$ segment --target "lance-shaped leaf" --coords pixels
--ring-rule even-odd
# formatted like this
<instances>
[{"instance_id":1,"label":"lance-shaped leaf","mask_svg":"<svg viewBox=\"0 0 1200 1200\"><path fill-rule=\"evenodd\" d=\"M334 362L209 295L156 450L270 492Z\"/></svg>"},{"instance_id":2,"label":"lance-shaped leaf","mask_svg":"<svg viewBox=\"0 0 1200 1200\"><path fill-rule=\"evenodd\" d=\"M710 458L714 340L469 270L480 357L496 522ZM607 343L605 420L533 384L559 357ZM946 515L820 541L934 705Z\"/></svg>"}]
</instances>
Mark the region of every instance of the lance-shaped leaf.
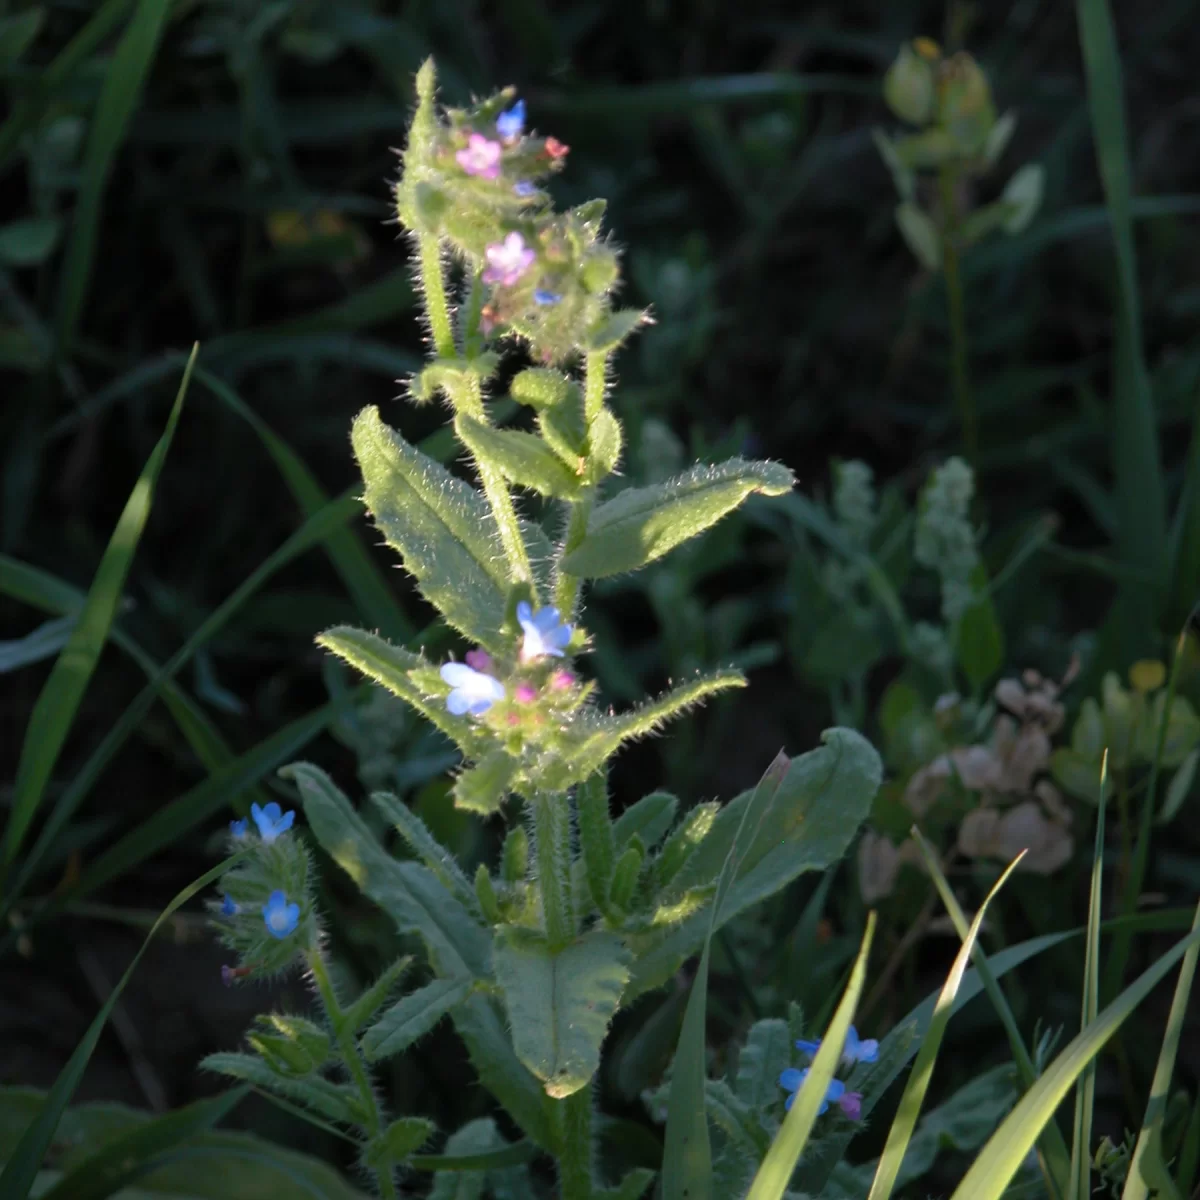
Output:
<instances>
[{"instance_id":1,"label":"lance-shaped leaf","mask_svg":"<svg viewBox=\"0 0 1200 1200\"><path fill-rule=\"evenodd\" d=\"M648 320L648 315L644 310L625 309L612 312L587 333L586 345L588 352L604 352L614 350L640 326Z\"/></svg>"},{"instance_id":2,"label":"lance-shaped leaf","mask_svg":"<svg viewBox=\"0 0 1200 1200\"><path fill-rule=\"evenodd\" d=\"M508 795L520 764L504 749L494 749L485 754L481 760L459 774L454 783L453 792L455 806L488 818L499 811Z\"/></svg>"},{"instance_id":3,"label":"lance-shaped leaf","mask_svg":"<svg viewBox=\"0 0 1200 1200\"><path fill-rule=\"evenodd\" d=\"M622 451L623 437L620 423L608 407L601 407L589 424L586 481L595 485L616 469Z\"/></svg>"},{"instance_id":4,"label":"lance-shaped leaf","mask_svg":"<svg viewBox=\"0 0 1200 1200\"><path fill-rule=\"evenodd\" d=\"M656 1172L647 1168L636 1168L624 1177L619 1184L612 1187L600 1189L595 1193L598 1200L641 1200L650 1184L654 1181Z\"/></svg>"},{"instance_id":5,"label":"lance-shaped leaf","mask_svg":"<svg viewBox=\"0 0 1200 1200\"><path fill-rule=\"evenodd\" d=\"M413 677L413 672L429 672L433 670L431 664L421 656L399 647L368 631L348 626L335 626L316 637L317 644L330 651L407 703L469 753L484 745L479 735L468 719L455 717L448 712L441 697L431 698Z\"/></svg>"},{"instance_id":6,"label":"lance-shaped leaf","mask_svg":"<svg viewBox=\"0 0 1200 1200\"><path fill-rule=\"evenodd\" d=\"M412 956L404 956L394 961L351 1003L344 1008L338 1023L340 1029L356 1035L385 1003L403 975L407 972L412 962Z\"/></svg>"},{"instance_id":7,"label":"lance-shaped leaf","mask_svg":"<svg viewBox=\"0 0 1200 1200\"><path fill-rule=\"evenodd\" d=\"M618 848L623 848L636 835L646 847L653 847L670 827L678 808L679 802L677 797L666 791L656 791L646 795L627 808L616 821L614 829Z\"/></svg>"},{"instance_id":8,"label":"lance-shaped leaf","mask_svg":"<svg viewBox=\"0 0 1200 1200\"><path fill-rule=\"evenodd\" d=\"M298 1102L314 1112L341 1124L353 1125L362 1118L359 1095L347 1085L335 1084L318 1076L298 1079L281 1076L260 1057L236 1052L220 1052L209 1055L200 1062L201 1069L219 1073Z\"/></svg>"},{"instance_id":9,"label":"lance-shaped leaf","mask_svg":"<svg viewBox=\"0 0 1200 1200\"><path fill-rule=\"evenodd\" d=\"M359 414L353 425L352 442L365 481L365 501L387 543L402 556L405 568L415 577L422 593L456 629L490 649L499 650L509 581L504 553L490 507L479 492L416 449L383 422L376 407L368 407Z\"/></svg>"},{"instance_id":10,"label":"lance-shaped leaf","mask_svg":"<svg viewBox=\"0 0 1200 1200\"><path fill-rule=\"evenodd\" d=\"M434 1122L425 1118L412 1116L399 1118L393 1122L368 1145L366 1155L367 1165L376 1166L382 1163L401 1163L431 1139L436 1130Z\"/></svg>"},{"instance_id":11,"label":"lance-shaped leaf","mask_svg":"<svg viewBox=\"0 0 1200 1200\"><path fill-rule=\"evenodd\" d=\"M580 847L589 888L593 903L602 912L607 910L615 859L615 838L608 805L607 782L604 773L599 772L579 786L576 796Z\"/></svg>"},{"instance_id":12,"label":"lance-shaped leaf","mask_svg":"<svg viewBox=\"0 0 1200 1200\"><path fill-rule=\"evenodd\" d=\"M770 793L751 844L738 863L738 873L721 910L722 924L776 892L805 871L825 869L842 857L867 814L881 779L882 766L877 752L859 733L837 727L824 733L822 747L789 761L785 757L771 768L754 791L741 794L721 811L707 837L696 848L659 901L660 905L716 878L735 838L743 811L764 788ZM663 983L703 939L707 913L698 913L673 929L668 935L634 947L638 953L629 984L630 997Z\"/></svg>"},{"instance_id":13,"label":"lance-shaped leaf","mask_svg":"<svg viewBox=\"0 0 1200 1200\"><path fill-rule=\"evenodd\" d=\"M504 993L516 1052L521 1061L542 1081L548 1095L561 1099L584 1087L598 1069L601 1045L628 978L629 956L617 934L590 932L553 955L544 942L531 938L524 931L510 930L498 934L494 951L496 976Z\"/></svg>"},{"instance_id":14,"label":"lance-shaped leaf","mask_svg":"<svg viewBox=\"0 0 1200 1200\"><path fill-rule=\"evenodd\" d=\"M528 432L497 429L461 413L454 422L459 436L479 461L491 464L513 483L550 497L566 499L576 497L582 481L542 439Z\"/></svg>"},{"instance_id":15,"label":"lance-shaped leaf","mask_svg":"<svg viewBox=\"0 0 1200 1200\"><path fill-rule=\"evenodd\" d=\"M472 988L470 979L438 979L399 1000L381 1016L379 1020L364 1033L362 1040L363 1052L369 1060L376 1061L402 1052L434 1028L439 1021L466 998Z\"/></svg>"},{"instance_id":16,"label":"lance-shaped leaf","mask_svg":"<svg viewBox=\"0 0 1200 1200\"><path fill-rule=\"evenodd\" d=\"M789 1064L791 1057L791 1039L787 1023L777 1017L757 1021L751 1028L739 1056L734 1088L737 1098L753 1110L761 1110L781 1095L778 1080L782 1064Z\"/></svg>"},{"instance_id":17,"label":"lance-shaped leaf","mask_svg":"<svg viewBox=\"0 0 1200 1200\"><path fill-rule=\"evenodd\" d=\"M639 488L629 488L592 511L585 539L563 559L563 570L578 577L597 578L633 571L665 555L669 550L709 528L755 492L779 496L790 491L795 481L792 472L781 464L733 459L718 465L700 465L665 483Z\"/></svg>"}]
</instances>

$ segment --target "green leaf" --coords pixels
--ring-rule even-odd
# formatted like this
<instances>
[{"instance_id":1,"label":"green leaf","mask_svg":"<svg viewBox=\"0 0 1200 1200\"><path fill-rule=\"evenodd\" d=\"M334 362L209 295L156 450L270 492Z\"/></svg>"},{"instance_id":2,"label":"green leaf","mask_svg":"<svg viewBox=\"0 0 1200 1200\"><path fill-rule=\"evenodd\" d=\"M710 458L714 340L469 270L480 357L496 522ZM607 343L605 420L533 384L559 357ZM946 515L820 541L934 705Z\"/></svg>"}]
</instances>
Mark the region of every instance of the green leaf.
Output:
<instances>
[{"instance_id":1,"label":"green leaf","mask_svg":"<svg viewBox=\"0 0 1200 1200\"><path fill-rule=\"evenodd\" d=\"M478 460L491 464L513 483L553 498L572 499L579 493L582 481L542 439L533 434L521 431L496 429L463 413L455 418L455 427L462 440Z\"/></svg>"},{"instance_id":2,"label":"green leaf","mask_svg":"<svg viewBox=\"0 0 1200 1200\"><path fill-rule=\"evenodd\" d=\"M596 1193L596 1200L641 1200L647 1189L656 1177L656 1172L647 1168L636 1168L624 1177L619 1185L600 1189Z\"/></svg>"},{"instance_id":3,"label":"green leaf","mask_svg":"<svg viewBox=\"0 0 1200 1200\"><path fill-rule=\"evenodd\" d=\"M593 903L602 913L607 909L615 862L615 837L609 809L606 774L598 772L579 786L576 797L580 849Z\"/></svg>"},{"instance_id":4,"label":"green leaf","mask_svg":"<svg viewBox=\"0 0 1200 1200\"><path fill-rule=\"evenodd\" d=\"M486 818L494 815L500 811L510 792L519 764L504 748L498 748L488 752L477 763L461 772L454 781L453 794L455 806Z\"/></svg>"},{"instance_id":5,"label":"green leaf","mask_svg":"<svg viewBox=\"0 0 1200 1200\"><path fill-rule=\"evenodd\" d=\"M761 815L755 819L752 842L738 858L737 876L730 888L722 915L722 924L779 890L806 870L823 870L841 859L869 810L883 770L874 748L855 731L834 728L824 733L822 747L772 768L753 792L744 793L728 804L715 819L711 832L691 855L667 891L659 898L662 903L715 879L735 839L744 813L754 807ZM699 913L637 954L627 995L631 998L665 981L702 938L705 915Z\"/></svg>"},{"instance_id":6,"label":"green leaf","mask_svg":"<svg viewBox=\"0 0 1200 1200\"><path fill-rule=\"evenodd\" d=\"M616 469L622 452L623 438L620 422L607 407L602 407L590 423L588 433L586 482L593 485L598 484Z\"/></svg>"},{"instance_id":7,"label":"green leaf","mask_svg":"<svg viewBox=\"0 0 1200 1200\"><path fill-rule=\"evenodd\" d=\"M616 349L641 325L647 322L648 315L644 310L625 309L612 312L588 333L586 341L586 350L591 353L605 353Z\"/></svg>"},{"instance_id":8,"label":"green leaf","mask_svg":"<svg viewBox=\"0 0 1200 1200\"><path fill-rule=\"evenodd\" d=\"M145 1122L122 1134L72 1168L58 1183L40 1195L40 1200L103 1200L146 1176L183 1143L214 1126L234 1109L248 1094L249 1088L239 1087L214 1098L196 1102Z\"/></svg>"},{"instance_id":9,"label":"green leaf","mask_svg":"<svg viewBox=\"0 0 1200 1200\"><path fill-rule=\"evenodd\" d=\"M482 1118L472 1121L454 1133L447 1141L444 1153L446 1157L473 1161L477 1166L442 1169L437 1172L428 1200L482 1200L487 1180L486 1171L490 1161L484 1156L504 1146L504 1142L491 1118Z\"/></svg>"},{"instance_id":10,"label":"green leaf","mask_svg":"<svg viewBox=\"0 0 1200 1200\"><path fill-rule=\"evenodd\" d=\"M515 375L510 386L511 396L520 403L539 410L554 408L564 404L573 394L578 401L579 393L578 385L561 372L550 368L526 368Z\"/></svg>"},{"instance_id":11,"label":"green leaf","mask_svg":"<svg viewBox=\"0 0 1200 1200\"><path fill-rule=\"evenodd\" d=\"M171 0L138 0L132 17L104 73L101 91L89 124L88 140L79 174L81 186L70 224L69 240L61 269L56 318L56 337L59 347L70 353L87 296L99 232L102 205L111 168L153 62L171 7Z\"/></svg>"},{"instance_id":12,"label":"green leaf","mask_svg":"<svg viewBox=\"0 0 1200 1200\"><path fill-rule=\"evenodd\" d=\"M971 581L977 596L960 618L955 631L955 648L959 662L968 681L976 692L980 692L1004 664L1004 640L987 587L986 569L980 563L972 573Z\"/></svg>"},{"instance_id":13,"label":"green leaf","mask_svg":"<svg viewBox=\"0 0 1200 1200\"><path fill-rule=\"evenodd\" d=\"M163 433L147 461L122 512L96 572L86 602L67 643L45 683L31 713L17 767L0 865L0 876L12 864L40 804L75 715L110 632L120 601L128 571L149 517L157 481L175 433L195 359L194 349Z\"/></svg>"},{"instance_id":14,"label":"green leaf","mask_svg":"<svg viewBox=\"0 0 1200 1200\"><path fill-rule=\"evenodd\" d=\"M1032 163L1023 166L1010 178L1002 194L1002 201L1011 209L1003 225L1005 233L1011 235L1018 234L1026 229L1040 208L1044 191L1044 171L1040 164Z\"/></svg>"},{"instance_id":15,"label":"green leaf","mask_svg":"<svg viewBox=\"0 0 1200 1200\"><path fill-rule=\"evenodd\" d=\"M422 1117L403 1117L395 1120L369 1144L366 1153L367 1162L373 1166L382 1163L402 1163L430 1140L436 1131L436 1126L433 1121Z\"/></svg>"},{"instance_id":16,"label":"green leaf","mask_svg":"<svg viewBox=\"0 0 1200 1200\"><path fill-rule=\"evenodd\" d=\"M720 806L717 802L705 802L695 806L672 832L664 844L661 852L655 863L654 872L655 881L661 889L672 881L696 849L710 833Z\"/></svg>"},{"instance_id":17,"label":"green leaf","mask_svg":"<svg viewBox=\"0 0 1200 1200\"><path fill-rule=\"evenodd\" d=\"M63 1114L82 1077L112 1011L150 944L163 926L187 901L222 877L239 856L234 856L222 861L176 895L156 920L139 950L86 1031L58 1076L36 1117L27 1128L0 1171L0 1196L24 1198L32 1187Z\"/></svg>"},{"instance_id":18,"label":"green leaf","mask_svg":"<svg viewBox=\"0 0 1200 1200\"><path fill-rule=\"evenodd\" d=\"M76 623L74 614L47 620L24 637L0 641L0 674L10 673L58 654L66 644Z\"/></svg>"},{"instance_id":19,"label":"green leaf","mask_svg":"<svg viewBox=\"0 0 1200 1200\"><path fill-rule=\"evenodd\" d=\"M339 1022L340 1028L352 1034L357 1034L384 1004L412 963L412 956L404 956L391 963L355 1000L344 1007Z\"/></svg>"},{"instance_id":20,"label":"green leaf","mask_svg":"<svg viewBox=\"0 0 1200 1200\"><path fill-rule=\"evenodd\" d=\"M734 1088L737 1098L753 1111L760 1111L779 1098L780 1093L778 1079L782 1064L790 1062L792 1046L787 1022L775 1017L758 1021L751 1027L739 1056Z\"/></svg>"},{"instance_id":21,"label":"green leaf","mask_svg":"<svg viewBox=\"0 0 1200 1200\"><path fill-rule=\"evenodd\" d=\"M1167 627L1178 627L1186 622L1200 595L1200 422L1193 421L1191 440L1186 462L1184 478L1171 531L1170 558L1171 565L1169 603L1166 617Z\"/></svg>"},{"instance_id":22,"label":"green leaf","mask_svg":"<svg viewBox=\"0 0 1200 1200\"><path fill-rule=\"evenodd\" d=\"M8 65L17 62L36 38L44 22L46 10L39 6L0 19L0 62Z\"/></svg>"},{"instance_id":23,"label":"green leaf","mask_svg":"<svg viewBox=\"0 0 1200 1200\"><path fill-rule=\"evenodd\" d=\"M500 651L509 582L503 549L491 510L481 493L417 450L383 423L376 408L370 406L356 417L351 439L364 477L366 503L387 543L402 556L405 568L414 576L423 594L463 635L495 651Z\"/></svg>"},{"instance_id":24,"label":"green leaf","mask_svg":"<svg viewBox=\"0 0 1200 1200\"><path fill-rule=\"evenodd\" d=\"M1179 812L1190 795L1200 760L1200 749L1191 752L1179 767L1165 791L1164 801L1161 812L1156 816L1156 823L1162 825L1169 824Z\"/></svg>"},{"instance_id":25,"label":"green leaf","mask_svg":"<svg viewBox=\"0 0 1200 1200\"><path fill-rule=\"evenodd\" d=\"M1060 746L1053 751L1050 762L1051 773L1055 781L1069 794L1094 804L1099 802L1099 774L1096 761L1085 757L1076 750Z\"/></svg>"},{"instance_id":26,"label":"green leaf","mask_svg":"<svg viewBox=\"0 0 1200 1200\"><path fill-rule=\"evenodd\" d=\"M896 224L907 246L917 260L927 271L938 271L941 266L941 243L937 230L929 216L913 202L906 200L897 206L894 213Z\"/></svg>"},{"instance_id":27,"label":"green leaf","mask_svg":"<svg viewBox=\"0 0 1200 1200\"><path fill-rule=\"evenodd\" d=\"M62 224L60 218L49 216L35 216L8 223L0 227L0 263L17 268L35 266L43 262L52 254L58 243L61 234Z\"/></svg>"},{"instance_id":28,"label":"green leaf","mask_svg":"<svg viewBox=\"0 0 1200 1200\"><path fill-rule=\"evenodd\" d=\"M756 491L772 496L788 494L795 480L791 471L777 463L733 459L718 465L700 465L666 483L638 488L629 488L592 511L584 540L563 559L562 570L579 577L600 578L636 570L668 553L672 548L710 528Z\"/></svg>"},{"instance_id":29,"label":"green leaf","mask_svg":"<svg viewBox=\"0 0 1200 1200\"><path fill-rule=\"evenodd\" d=\"M259 1056L237 1052L219 1052L206 1056L200 1063L201 1069L228 1076L269 1092L276 1092L337 1124L355 1125L362 1116L357 1107L358 1095L345 1085L338 1085L318 1076L299 1079L281 1075Z\"/></svg>"},{"instance_id":30,"label":"green leaf","mask_svg":"<svg viewBox=\"0 0 1200 1200\"><path fill-rule=\"evenodd\" d=\"M367 1029L362 1038L363 1051L369 1061L377 1061L400 1053L431 1031L442 1019L467 997L472 987L471 979L438 979L401 999L384 1013L374 1025Z\"/></svg>"},{"instance_id":31,"label":"green leaf","mask_svg":"<svg viewBox=\"0 0 1200 1200\"><path fill-rule=\"evenodd\" d=\"M655 791L644 796L626 809L613 825L616 848L621 849L627 845L636 835L646 847L653 847L663 836L671 826L678 808L679 802L677 797L665 791Z\"/></svg>"},{"instance_id":32,"label":"green leaf","mask_svg":"<svg viewBox=\"0 0 1200 1200\"><path fill-rule=\"evenodd\" d=\"M806 1144L838 1065L849 1028L865 982L867 962L875 927L875 914L872 910L868 915L865 933L846 990L822 1039L815 1057L778 1134L772 1143L750 1187L745 1200L781 1200Z\"/></svg>"},{"instance_id":33,"label":"green leaf","mask_svg":"<svg viewBox=\"0 0 1200 1200\"><path fill-rule=\"evenodd\" d=\"M619 936L599 930L585 935L554 954L545 943L511 931L498 932L494 951L495 973L504 995L517 1056L543 1083L547 1094L560 1100L584 1088L598 1069L602 1043L628 977L629 956Z\"/></svg>"}]
</instances>

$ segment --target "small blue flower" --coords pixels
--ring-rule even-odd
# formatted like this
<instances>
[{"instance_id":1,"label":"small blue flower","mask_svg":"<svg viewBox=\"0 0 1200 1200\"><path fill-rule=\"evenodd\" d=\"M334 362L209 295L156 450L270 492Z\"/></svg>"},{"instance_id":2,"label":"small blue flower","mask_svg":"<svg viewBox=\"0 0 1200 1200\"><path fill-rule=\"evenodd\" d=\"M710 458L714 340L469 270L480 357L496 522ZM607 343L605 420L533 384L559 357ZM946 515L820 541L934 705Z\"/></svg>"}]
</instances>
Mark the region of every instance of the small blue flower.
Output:
<instances>
[{"instance_id":1,"label":"small blue flower","mask_svg":"<svg viewBox=\"0 0 1200 1200\"><path fill-rule=\"evenodd\" d=\"M790 1110L797 1094L808 1075L809 1069L787 1068L779 1076L779 1084L790 1093L785 1103L785 1109ZM831 1079L825 1097L818 1110L818 1115L822 1115L828 1110L830 1103L836 1103L840 1101L845 1091L845 1084L837 1079Z\"/></svg>"},{"instance_id":2,"label":"small blue flower","mask_svg":"<svg viewBox=\"0 0 1200 1200\"><path fill-rule=\"evenodd\" d=\"M221 908L222 915L226 917L231 917L237 914L240 910L238 904L232 900L230 896L225 894Z\"/></svg>"},{"instance_id":3,"label":"small blue flower","mask_svg":"<svg viewBox=\"0 0 1200 1200\"><path fill-rule=\"evenodd\" d=\"M269 844L275 841L278 836L291 828L294 822L295 814L293 810L283 813L279 804L273 801L261 808L256 802L251 807L251 815L255 822L263 841Z\"/></svg>"},{"instance_id":4,"label":"small blue flower","mask_svg":"<svg viewBox=\"0 0 1200 1200\"><path fill-rule=\"evenodd\" d=\"M529 180L520 180L515 183L513 187L513 192L520 197L529 197L535 194L538 190L537 186Z\"/></svg>"},{"instance_id":5,"label":"small blue flower","mask_svg":"<svg viewBox=\"0 0 1200 1200\"><path fill-rule=\"evenodd\" d=\"M496 122L496 130L500 137L506 141L518 138L523 133L526 114L525 104L523 100L517 100L513 106L499 115Z\"/></svg>"},{"instance_id":6,"label":"small blue flower","mask_svg":"<svg viewBox=\"0 0 1200 1200\"><path fill-rule=\"evenodd\" d=\"M546 306L551 306L559 303L562 299L562 295L548 290L539 288L534 290L533 297L537 305Z\"/></svg>"},{"instance_id":7,"label":"small blue flower","mask_svg":"<svg viewBox=\"0 0 1200 1200\"><path fill-rule=\"evenodd\" d=\"M284 891L274 890L261 910L267 930L272 936L281 939L289 935L297 928L299 917L299 905L295 903L288 903Z\"/></svg>"},{"instance_id":8,"label":"small blue flower","mask_svg":"<svg viewBox=\"0 0 1200 1200\"><path fill-rule=\"evenodd\" d=\"M522 659L528 661L546 656L563 657L565 648L573 633L572 627L561 623L559 610L553 606L541 608L534 614L528 602L522 601L517 606L517 618L525 634L521 654Z\"/></svg>"},{"instance_id":9,"label":"small blue flower","mask_svg":"<svg viewBox=\"0 0 1200 1200\"><path fill-rule=\"evenodd\" d=\"M453 689L446 698L447 710L454 715L462 715L466 713L477 716L485 712L496 702L505 699L504 685L491 676L476 670L462 663L450 662L441 666L440 677Z\"/></svg>"},{"instance_id":10,"label":"small blue flower","mask_svg":"<svg viewBox=\"0 0 1200 1200\"><path fill-rule=\"evenodd\" d=\"M230 822L230 830L233 837L237 840L244 840L247 835L248 827L248 823L246 819L235 820Z\"/></svg>"},{"instance_id":11,"label":"small blue flower","mask_svg":"<svg viewBox=\"0 0 1200 1200\"><path fill-rule=\"evenodd\" d=\"M850 1025L841 1058L842 1065L851 1067L859 1063L872 1063L877 1061L879 1042L875 1039L859 1039L855 1026ZM811 1058L815 1056L821 1044L820 1040L810 1041L801 1039L795 1042L796 1047Z\"/></svg>"}]
</instances>

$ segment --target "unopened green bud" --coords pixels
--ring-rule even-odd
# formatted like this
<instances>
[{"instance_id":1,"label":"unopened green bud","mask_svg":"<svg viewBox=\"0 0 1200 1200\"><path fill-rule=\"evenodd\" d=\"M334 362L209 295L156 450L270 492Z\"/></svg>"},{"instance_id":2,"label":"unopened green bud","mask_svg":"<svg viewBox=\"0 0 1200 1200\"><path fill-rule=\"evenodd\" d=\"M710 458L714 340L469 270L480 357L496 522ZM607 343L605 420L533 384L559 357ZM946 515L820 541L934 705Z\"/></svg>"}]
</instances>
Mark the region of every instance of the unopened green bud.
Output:
<instances>
[{"instance_id":1,"label":"unopened green bud","mask_svg":"<svg viewBox=\"0 0 1200 1200\"><path fill-rule=\"evenodd\" d=\"M507 883L517 883L525 878L528 868L529 839L525 826L517 825L510 830L505 839L502 854L502 876Z\"/></svg>"},{"instance_id":2,"label":"unopened green bud","mask_svg":"<svg viewBox=\"0 0 1200 1200\"><path fill-rule=\"evenodd\" d=\"M989 84L982 70L969 54L961 51L944 64L939 90L938 115L939 122L955 142L961 153L975 156L983 151L996 120L996 116Z\"/></svg>"},{"instance_id":3,"label":"unopened green bud","mask_svg":"<svg viewBox=\"0 0 1200 1200\"><path fill-rule=\"evenodd\" d=\"M510 388L513 398L520 403L536 409L551 408L563 403L577 387L562 372L548 368L529 368L519 372L513 379Z\"/></svg>"},{"instance_id":4,"label":"unopened green bud","mask_svg":"<svg viewBox=\"0 0 1200 1200\"><path fill-rule=\"evenodd\" d=\"M489 873L485 865L481 862L477 869L474 882L476 895L485 919L489 924L497 925L503 922L503 916L499 900Z\"/></svg>"},{"instance_id":5,"label":"unopened green bud","mask_svg":"<svg viewBox=\"0 0 1200 1200\"><path fill-rule=\"evenodd\" d=\"M628 910L638 882L645 855L644 848L639 838L635 836L616 863L610 888L610 901L618 910Z\"/></svg>"},{"instance_id":6,"label":"unopened green bud","mask_svg":"<svg viewBox=\"0 0 1200 1200\"><path fill-rule=\"evenodd\" d=\"M893 112L902 120L918 126L928 123L934 112L936 92L934 67L926 57L919 53L908 43L901 47L896 59L886 73L883 82L884 99Z\"/></svg>"}]
</instances>

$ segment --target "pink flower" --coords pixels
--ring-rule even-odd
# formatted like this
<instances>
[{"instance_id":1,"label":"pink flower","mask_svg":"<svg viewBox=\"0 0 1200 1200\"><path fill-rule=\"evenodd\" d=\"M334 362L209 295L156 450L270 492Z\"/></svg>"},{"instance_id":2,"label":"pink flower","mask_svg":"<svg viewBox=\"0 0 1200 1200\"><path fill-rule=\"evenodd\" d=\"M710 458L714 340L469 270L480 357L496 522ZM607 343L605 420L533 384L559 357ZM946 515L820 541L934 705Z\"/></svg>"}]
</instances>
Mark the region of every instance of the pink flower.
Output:
<instances>
[{"instance_id":1,"label":"pink flower","mask_svg":"<svg viewBox=\"0 0 1200 1200\"><path fill-rule=\"evenodd\" d=\"M480 647L466 652L465 661L473 670L486 673L492 669L492 660L489 654Z\"/></svg>"},{"instance_id":2,"label":"pink flower","mask_svg":"<svg viewBox=\"0 0 1200 1200\"><path fill-rule=\"evenodd\" d=\"M485 252L488 264L482 276L484 282L509 286L515 284L534 262L536 256L534 251L526 246L522 234L511 231L502 242L489 244Z\"/></svg>"},{"instance_id":3,"label":"pink flower","mask_svg":"<svg viewBox=\"0 0 1200 1200\"><path fill-rule=\"evenodd\" d=\"M477 133L471 133L466 147L459 150L455 156L458 163L467 174L488 179L496 179L500 172L500 161L502 149L500 142L489 139Z\"/></svg>"},{"instance_id":4,"label":"pink flower","mask_svg":"<svg viewBox=\"0 0 1200 1200\"><path fill-rule=\"evenodd\" d=\"M575 677L568 671L560 670L555 672L551 678L550 683L552 690L561 692L569 690L576 682Z\"/></svg>"},{"instance_id":5,"label":"pink flower","mask_svg":"<svg viewBox=\"0 0 1200 1200\"><path fill-rule=\"evenodd\" d=\"M531 684L519 684L514 691L514 695L517 702L526 704L532 702L537 696L536 690Z\"/></svg>"}]
</instances>

